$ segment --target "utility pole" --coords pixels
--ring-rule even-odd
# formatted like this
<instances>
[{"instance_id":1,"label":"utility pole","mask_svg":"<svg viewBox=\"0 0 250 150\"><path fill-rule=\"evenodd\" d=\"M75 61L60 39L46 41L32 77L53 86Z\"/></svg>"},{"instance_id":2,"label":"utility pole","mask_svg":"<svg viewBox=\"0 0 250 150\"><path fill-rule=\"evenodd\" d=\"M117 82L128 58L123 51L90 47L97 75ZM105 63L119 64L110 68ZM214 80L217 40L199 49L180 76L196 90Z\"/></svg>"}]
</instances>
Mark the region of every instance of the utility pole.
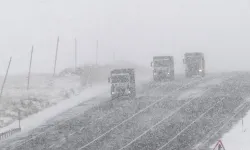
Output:
<instances>
[{"instance_id":1,"label":"utility pole","mask_svg":"<svg viewBox=\"0 0 250 150\"><path fill-rule=\"evenodd\" d=\"M96 48L96 66L98 63L98 41L97 39Z\"/></svg>"},{"instance_id":2,"label":"utility pole","mask_svg":"<svg viewBox=\"0 0 250 150\"><path fill-rule=\"evenodd\" d=\"M1 89L0 97L1 99L2 95L5 83L6 82L9 70L12 59L12 57L10 57L10 58L7 70L5 76Z\"/></svg>"},{"instance_id":3,"label":"utility pole","mask_svg":"<svg viewBox=\"0 0 250 150\"><path fill-rule=\"evenodd\" d=\"M77 70L77 41L75 37L75 73Z\"/></svg>"},{"instance_id":4,"label":"utility pole","mask_svg":"<svg viewBox=\"0 0 250 150\"><path fill-rule=\"evenodd\" d=\"M59 35L57 39L56 52L55 56L54 69L53 76L55 76L56 71L57 57L58 52L59 40Z\"/></svg>"},{"instance_id":5,"label":"utility pole","mask_svg":"<svg viewBox=\"0 0 250 150\"><path fill-rule=\"evenodd\" d=\"M33 45L32 47L30 59L29 69L28 76L27 90L29 90L30 79L31 69L32 64L33 52Z\"/></svg>"}]
</instances>

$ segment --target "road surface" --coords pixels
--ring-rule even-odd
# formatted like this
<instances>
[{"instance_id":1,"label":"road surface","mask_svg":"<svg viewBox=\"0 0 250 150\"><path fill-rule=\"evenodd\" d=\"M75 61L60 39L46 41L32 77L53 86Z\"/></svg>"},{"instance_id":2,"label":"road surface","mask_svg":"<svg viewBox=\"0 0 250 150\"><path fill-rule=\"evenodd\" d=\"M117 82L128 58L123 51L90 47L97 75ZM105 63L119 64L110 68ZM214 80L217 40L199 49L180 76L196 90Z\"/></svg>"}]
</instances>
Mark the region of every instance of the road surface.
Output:
<instances>
[{"instance_id":1,"label":"road surface","mask_svg":"<svg viewBox=\"0 0 250 150\"><path fill-rule=\"evenodd\" d=\"M98 97L71 109L70 111L59 116L50 121L45 125L32 131L26 135L13 138L0 142L0 148L4 150L65 150L71 149L76 150L152 150L172 150L177 149L181 150L196 149L207 149L226 132L232 127L233 122L237 122L242 115L249 110L248 93L250 89L250 77L248 73L230 73L232 74L214 75L208 76L204 78L196 78L188 79L181 77L177 78L174 82L158 83L150 82L142 86L138 91L137 98L133 99L121 98L113 101L109 100L109 95ZM96 100L101 104L92 106Z\"/></svg>"}]
</instances>

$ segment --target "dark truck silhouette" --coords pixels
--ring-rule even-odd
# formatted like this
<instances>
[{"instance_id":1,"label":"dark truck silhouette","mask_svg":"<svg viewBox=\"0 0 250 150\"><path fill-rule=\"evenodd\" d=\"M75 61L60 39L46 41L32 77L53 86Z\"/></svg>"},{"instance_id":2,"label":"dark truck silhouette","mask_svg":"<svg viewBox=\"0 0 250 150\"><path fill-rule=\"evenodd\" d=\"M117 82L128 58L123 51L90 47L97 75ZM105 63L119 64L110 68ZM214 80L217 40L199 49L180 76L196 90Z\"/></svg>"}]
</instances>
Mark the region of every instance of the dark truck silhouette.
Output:
<instances>
[{"instance_id":1,"label":"dark truck silhouette","mask_svg":"<svg viewBox=\"0 0 250 150\"><path fill-rule=\"evenodd\" d=\"M153 77L154 81L158 81L170 79L168 80L174 80L175 76L174 69L174 60L173 56L154 56L153 58L153 62L151 62L151 67L153 67Z\"/></svg>"},{"instance_id":2,"label":"dark truck silhouette","mask_svg":"<svg viewBox=\"0 0 250 150\"><path fill-rule=\"evenodd\" d=\"M111 71L110 76L108 79L111 84L111 98L114 99L123 96L128 96L132 98L134 98L136 95L135 77L135 73L134 69L128 68L126 69L115 69Z\"/></svg>"},{"instance_id":3,"label":"dark truck silhouette","mask_svg":"<svg viewBox=\"0 0 250 150\"><path fill-rule=\"evenodd\" d=\"M193 53L185 53L184 56L183 62L185 65L185 76L188 78L194 76L198 76L196 75L203 77L205 76L205 61L204 54L200 52L195 52Z\"/></svg>"}]
</instances>

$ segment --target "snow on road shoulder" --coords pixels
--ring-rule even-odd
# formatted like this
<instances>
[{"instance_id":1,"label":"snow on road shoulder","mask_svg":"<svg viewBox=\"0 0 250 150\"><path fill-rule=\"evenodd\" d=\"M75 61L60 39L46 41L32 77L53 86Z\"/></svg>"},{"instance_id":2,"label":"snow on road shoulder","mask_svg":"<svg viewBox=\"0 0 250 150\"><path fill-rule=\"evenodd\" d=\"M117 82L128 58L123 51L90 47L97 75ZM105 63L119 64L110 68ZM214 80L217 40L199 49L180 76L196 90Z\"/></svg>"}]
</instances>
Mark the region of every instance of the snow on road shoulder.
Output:
<instances>
[{"instance_id":1,"label":"snow on road shoulder","mask_svg":"<svg viewBox=\"0 0 250 150\"><path fill-rule=\"evenodd\" d=\"M26 132L31 130L46 122L48 120L56 116L61 113L66 111L71 108L80 104L81 103L90 99L107 91L109 89L108 88L107 84L104 84L104 83L97 86L92 87L85 90L80 94L79 95L66 100L64 100L53 106L45 109L24 119L22 120L21 121L22 132ZM18 127L18 121L16 121L11 124L10 125L0 129L0 133L8 130L14 128Z\"/></svg>"},{"instance_id":2,"label":"snow on road shoulder","mask_svg":"<svg viewBox=\"0 0 250 150\"><path fill-rule=\"evenodd\" d=\"M82 86L80 82L80 77L73 75L65 77L52 77L48 75L39 74L37 75L33 75L30 84L29 90L26 90L26 82L25 77L21 75L13 76L8 77L8 81L7 81L1 98L0 105L0 128L4 127L12 123L18 118L18 110L22 111L21 112L21 118L24 118L28 116L38 112L55 104L62 100L70 98L75 95L77 95L86 88L86 86ZM2 79L0 76L0 80Z\"/></svg>"},{"instance_id":3,"label":"snow on road shoulder","mask_svg":"<svg viewBox=\"0 0 250 150\"><path fill-rule=\"evenodd\" d=\"M206 90L200 89L191 89L193 90L189 90L181 94L177 99L178 100L183 100L189 98L195 98L201 96L204 92Z\"/></svg>"},{"instance_id":4,"label":"snow on road shoulder","mask_svg":"<svg viewBox=\"0 0 250 150\"><path fill-rule=\"evenodd\" d=\"M223 80L223 78L216 78L211 80L210 80L206 82L200 84L196 87L202 88L213 85L217 85L221 83Z\"/></svg>"},{"instance_id":5,"label":"snow on road shoulder","mask_svg":"<svg viewBox=\"0 0 250 150\"><path fill-rule=\"evenodd\" d=\"M239 120L238 122L228 133L224 134L221 140L226 150L249 150L250 148L250 111L248 111L244 118ZM215 143L209 148L215 148L213 147L217 144ZM246 99L249 101L250 101L250 98Z\"/></svg>"},{"instance_id":6,"label":"snow on road shoulder","mask_svg":"<svg viewBox=\"0 0 250 150\"><path fill-rule=\"evenodd\" d=\"M218 85L224 80L221 78L216 79L218 78L210 80L209 80L203 83L197 85L194 89L188 90L183 93L180 95L179 96L177 99L178 100L183 100L189 98L196 98L201 96L202 95L203 95L207 88L213 86Z\"/></svg>"}]
</instances>

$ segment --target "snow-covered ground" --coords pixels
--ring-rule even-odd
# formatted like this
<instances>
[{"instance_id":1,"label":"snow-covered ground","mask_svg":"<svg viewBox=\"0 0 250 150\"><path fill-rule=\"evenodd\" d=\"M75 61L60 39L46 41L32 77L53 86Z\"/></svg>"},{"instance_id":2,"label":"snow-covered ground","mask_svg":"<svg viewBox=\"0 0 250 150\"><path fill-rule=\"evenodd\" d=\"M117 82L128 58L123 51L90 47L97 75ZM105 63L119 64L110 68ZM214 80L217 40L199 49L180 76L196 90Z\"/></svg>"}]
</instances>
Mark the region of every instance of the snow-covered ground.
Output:
<instances>
[{"instance_id":1,"label":"snow-covered ground","mask_svg":"<svg viewBox=\"0 0 250 150\"><path fill-rule=\"evenodd\" d=\"M60 101L71 97L74 95L78 95L83 88L80 82L80 77L75 75L58 77L53 77L50 75L33 75L31 77L29 90L26 89L27 83L27 78L24 76L9 76L6 83L0 102L0 128L5 126L11 123L16 120L17 120L18 116L18 108L21 112L21 118L24 118L30 115L38 112L50 106L54 105Z\"/></svg>"},{"instance_id":2,"label":"snow-covered ground","mask_svg":"<svg viewBox=\"0 0 250 150\"><path fill-rule=\"evenodd\" d=\"M223 80L223 78L215 78L215 79L202 83L197 86L197 87L202 88L209 86L217 85L221 83Z\"/></svg>"},{"instance_id":3,"label":"snow-covered ground","mask_svg":"<svg viewBox=\"0 0 250 150\"><path fill-rule=\"evenodd\" d=\"M233 128L229 130L230 131L223 135L221 139L217 139L221 141L226 150L249 150L250 148L250 111L248 111L246 115L242 118L234 125L233 124ZM214 149L215 148L218 141L211 146L210 145L210 149ZM239 111L237 108L235 115L240 115L241 112L239 107ZM246 101L250 101L250 98L246 98Z\"/></svg>"},{"instance_id":4,"label":"snow-covered ground","mask_svg":"<svg viewBox=\"0 0 250 150\"><path fill-rule=\"evenodd\" d=\"M39 112L21 120L21 122L22 132L26 132L44 123L48 120L69 109L93 97L102 93L107 92L108 88L108 85L106 84L99 84L101 85L90 88L86 89L77 96L74 97L66 100L64 100L55 105L45 109ZM0 128L0 132L3 132L8 130L14 128L18 127L18 121L16 121L12 123L12 124L1 129Z\"/></svg>"},{"instance_id":5,"label":"snow-covered ground","mask_svg":"<svg viewBox=\"0 0 250 150\"><path fill-rule=\"evenodd\" d=\"M177 99L178 100L184 100L188 98L194 98L199 97L206 91L202 89L197 89L199 88L195 89L189 90L181 94Z\"/></svg>"},{"instance_id":6,"label":"snow-covered ground","mask_svg":"<svg viewBox=\"0 0 250 150\"><path fill-rule=\"evenodd\" d=\"M217 78L215 79L209 80L203 83L197 85L195 88L188 90L180 95L179 96L177 99L178 100L184 100L188 98L195 98L199 97L204 94L204 93L208 87L219 85L223 80L223 78Z\"/></svg>"},{"instance_id":7,"label":"snow-covered ground","mask_svg":"<svg viewBox=\"0 0 250 150\"><path fill-rule=\"evenodd\" d=\"M92 98L106 93L106 96L109 97L109 93L110 85L107 83L100 83L100 84L87 88L78 95L73 97L69 99L64 100L55 105L45 109L37 113L25 118L21 120L22 133L21 134L25 133L45 123L52 118L82 103L87 101ZM141 84L142 85L149 81L150 77L145 76L139 78L136 83L138 84L138 88L141 88ZM18 127L18 121L16 121L11 124L1 129L0 128L0 133L8 130L14 128Z\"/></svg>"},{"instance_id":8,"label":"snow-covered ground","mask_svg":"<svg viewBox=\"0 0 250 150\"><path fill-rule=\"evenodd\" d=\"M242 119L227 133L223 136L221 140L226 150L250 150L250 112L248 112L246 116ZM214 144L211 148L212 148L216 145Z\"/></svg>"},{"instance_id":9,"label":"snow-covered ground","mask_svg":"<svg viewBox=\"0 0 250 150\"><path fill-rule=\"evenodd\" d=\"M105 85L105 88L108 88L107 83L107 79L109 75L111 69L116 68L134 67L137 71L137 81L145 80L144 78L145 72L151 71L137 66L129 63L122 62L114 65L98 66L92 71L92 75L88 76L88 80L92 80L93 85L94 86L90 87L86 85L86 77L81 75L75 75L70 73L69 69L65 69L59 76L53 77L50 75L32 75L30 82L30 88L28 91L26 90L27 82L27 78L24 76L12 76L8 77L0 103L0 133L12 128L17 128L18 126L17 122L18 116L18 109L21 113L22 123L22 131L29 130L39 125L50 118L59 114L75 106L80 103L89 99L94 96L96 96L101 92L105 91L103 86ZM150 79L147 76L146 81ZM2 77L0 80L4 81ZM35 119L39 117L39 120Z\"/></svg>"}]
</instances>

